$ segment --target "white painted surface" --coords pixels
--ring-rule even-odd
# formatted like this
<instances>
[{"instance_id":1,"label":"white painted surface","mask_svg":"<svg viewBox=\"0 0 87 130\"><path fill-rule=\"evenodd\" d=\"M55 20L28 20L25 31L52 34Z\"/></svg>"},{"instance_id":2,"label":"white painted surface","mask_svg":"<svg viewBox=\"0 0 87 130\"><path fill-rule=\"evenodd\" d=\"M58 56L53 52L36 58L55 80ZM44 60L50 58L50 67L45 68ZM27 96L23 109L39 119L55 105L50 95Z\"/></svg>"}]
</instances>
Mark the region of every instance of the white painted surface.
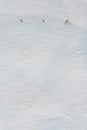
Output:
<instances>
[{"instance_id":1,"label":"white painted surface","mask_svg":"<svg viewBox=\"0 0 87 130\"><path fill-rule=\"evenodd\" d=\"M87 130L87 48L87 36L86 17L87 19L86 10L86 1L82 0L77 1L69 0L31 0L0 0L0 130L63 130ZM63 20L69 18L69 23L65 24ZM20 19L24 20L21 24ZM79 14L79 7L81 11ZM81 19L84 17L85 21ZM43 24L43 18L45 21Z\"/></svg>"}]
</instances>

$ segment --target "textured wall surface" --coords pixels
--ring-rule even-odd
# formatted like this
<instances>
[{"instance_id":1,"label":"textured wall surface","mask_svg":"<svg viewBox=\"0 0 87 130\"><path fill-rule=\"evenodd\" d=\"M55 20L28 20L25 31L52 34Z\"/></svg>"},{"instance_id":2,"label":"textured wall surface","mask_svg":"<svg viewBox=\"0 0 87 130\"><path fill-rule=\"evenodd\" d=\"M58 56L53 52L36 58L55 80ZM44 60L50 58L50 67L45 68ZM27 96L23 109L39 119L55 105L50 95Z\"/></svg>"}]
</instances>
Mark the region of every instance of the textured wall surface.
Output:
<instances>
[{"instance_id":1,"label":"textured wall surface","mask_svg":"<svg viewBox=\"0 0 87 130\"><path fill-rule=\"evenodd\" d=\"M87 130L87 25L87 4L86 0L29 0L0 0L0 130Z\"/></svg>"}]
</instances>

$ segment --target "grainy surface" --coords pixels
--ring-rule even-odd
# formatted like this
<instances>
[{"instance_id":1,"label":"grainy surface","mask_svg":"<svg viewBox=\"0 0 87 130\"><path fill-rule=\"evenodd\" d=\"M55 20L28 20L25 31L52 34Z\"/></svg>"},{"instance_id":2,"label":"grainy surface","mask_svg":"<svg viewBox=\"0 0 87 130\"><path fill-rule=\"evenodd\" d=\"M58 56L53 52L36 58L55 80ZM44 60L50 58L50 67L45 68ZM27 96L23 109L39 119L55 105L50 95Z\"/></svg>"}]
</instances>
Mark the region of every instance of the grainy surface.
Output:
<instances>
[{"instance_id":1,"label":"grainy surface","mask_svg":"<svg viewBox=\"0 0 87 130\"><path fill-rule=\"evenodd\" d=\"M84 0L74 1L76 0L13 0L0 0L0 130L87 130L87 26L86 28L87 20L87 14L86 8L87 2ZM66 18L68 20L67 24L64 23Z\"/></svg>"}]
</instances>

